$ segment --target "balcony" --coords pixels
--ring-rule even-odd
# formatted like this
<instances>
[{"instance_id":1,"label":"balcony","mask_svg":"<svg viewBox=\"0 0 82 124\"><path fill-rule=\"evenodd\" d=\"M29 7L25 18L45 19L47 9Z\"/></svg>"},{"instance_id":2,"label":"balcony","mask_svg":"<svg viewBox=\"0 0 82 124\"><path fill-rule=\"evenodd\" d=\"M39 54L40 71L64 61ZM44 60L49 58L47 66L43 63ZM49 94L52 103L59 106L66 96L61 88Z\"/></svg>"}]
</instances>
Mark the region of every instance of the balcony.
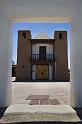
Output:
<instances>
[{"instance_id":1,"label":"balcony","mask_svg":"<svg viewBox=\"0 0 82 124\"><path fill-rule=\"evenodd\" d=\"M38 61L54 61L55 59L55 58L54 54L43 54L45 55L41 54L32 54L32 60L34 61L38 60L36 61L40 60Z\"/></svg>"}]
</instances>

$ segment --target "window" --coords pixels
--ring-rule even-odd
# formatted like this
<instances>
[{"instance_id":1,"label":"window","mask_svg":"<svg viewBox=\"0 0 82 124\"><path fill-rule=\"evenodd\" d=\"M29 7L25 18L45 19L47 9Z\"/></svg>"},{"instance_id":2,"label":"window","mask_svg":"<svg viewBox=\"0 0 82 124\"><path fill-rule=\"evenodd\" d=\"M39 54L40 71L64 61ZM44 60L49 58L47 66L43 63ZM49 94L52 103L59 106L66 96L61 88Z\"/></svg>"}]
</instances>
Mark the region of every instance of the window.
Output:
<instances>
[{"instance_id":1,"label":"window","mask_svg":"<svg viewBox=\"0 0 82 124\"><path fill-rule=\"evenodd\" d=\"M59 33L59 39L63 39L62 34L63 33Z\"/></svg>"},{"instance_id":2,"label":"window","mask_svg":"<svg viewBox=\"0 0 82 124\"><path fill-rule=\"evenodd\" d=\"M46 58L46 46L40 46L39 49L39 59L41 60L45 60Z\"/></svg>"},{"instance_id":3,"label":"window","mask_svg":"<svg viewBox=\"0 0 82 124\"><path fill-rule=\"evenodd\" d=\"M26 32L23 32L23 38L26 39Z\"/></svg>"}]
</instances>

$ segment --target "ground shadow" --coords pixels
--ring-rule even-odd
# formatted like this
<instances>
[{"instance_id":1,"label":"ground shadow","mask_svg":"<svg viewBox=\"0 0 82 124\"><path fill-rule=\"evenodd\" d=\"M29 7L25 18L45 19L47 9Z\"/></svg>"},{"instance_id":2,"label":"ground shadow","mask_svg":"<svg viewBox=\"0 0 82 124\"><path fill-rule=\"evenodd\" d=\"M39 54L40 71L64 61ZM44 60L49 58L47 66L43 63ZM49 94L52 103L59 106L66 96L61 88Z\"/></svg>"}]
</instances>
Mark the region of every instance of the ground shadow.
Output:
<instances>
[{"instance_id":1,"label":"ground shadow","mask_svg":"<svg viewBox=\"0 0 82 124\"><path fill-rule=\"evenodd\" d=\"M7 108L8 107L0 107L0 119L1 119L4 113Z\"/></svg>"},{"instance_id":2,"label":"ground shadow","mask_svg":"<svg viewBox=\"0 0 82 124\"><path fill-rule=\"evenodd\" d=\"M74 108L74 109L76 112L78 116L80 119L82 121L82 108ZM82 122L81 122L82 123Z\"/></svg>"},{"instance_id":3,"label":"ground shadow","mask_svg":"<svg viewBox=\"0 0 82 124\"><path fill-rule=\"evenodd\" d=\"M11 123L9 124L82 124L82 122L49 122L45 121L47 122L23 122ZM6 122L6 124L7 124L7 123Z\"/></svg>"}]
</instances>

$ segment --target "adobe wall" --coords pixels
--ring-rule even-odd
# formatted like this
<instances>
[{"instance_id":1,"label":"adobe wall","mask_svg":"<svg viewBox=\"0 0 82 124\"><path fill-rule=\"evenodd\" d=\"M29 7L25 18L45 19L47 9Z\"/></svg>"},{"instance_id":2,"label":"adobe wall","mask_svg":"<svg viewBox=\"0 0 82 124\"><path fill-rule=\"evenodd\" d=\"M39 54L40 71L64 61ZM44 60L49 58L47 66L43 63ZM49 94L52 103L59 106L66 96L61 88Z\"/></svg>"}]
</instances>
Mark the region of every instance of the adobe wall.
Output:
<instances>
[{"instance_id":1,"label":"adobe wall","mask_svg":"<svg viewBox=\"0 0 82 124\"><path fill-rule=\"evenodd\" d=\"M67 32L65 31L56 31L54 35L55 39L55 56L56 64L55 71L56 75L55 80L58 81L62 82L65 81L69 81L69 77L68 64L68 60L67 45Z\"/></svg>"},{"instance_id":2,"label":"adobe wall","mask_svg":"<svg viewBox=\"0 0 82 124\"><path fill-rule=\"evenodd\" d=\"M17 59L16 74L16 80L19 81L30 80L30 65L31 51L30 38L31 40L31 32L29 31L19 31L18 34L18 46L17 51L18 51L17 55ZM25 38L23 37L23 33L27 34L26 35Z\"/></svg>"}]
</instances>

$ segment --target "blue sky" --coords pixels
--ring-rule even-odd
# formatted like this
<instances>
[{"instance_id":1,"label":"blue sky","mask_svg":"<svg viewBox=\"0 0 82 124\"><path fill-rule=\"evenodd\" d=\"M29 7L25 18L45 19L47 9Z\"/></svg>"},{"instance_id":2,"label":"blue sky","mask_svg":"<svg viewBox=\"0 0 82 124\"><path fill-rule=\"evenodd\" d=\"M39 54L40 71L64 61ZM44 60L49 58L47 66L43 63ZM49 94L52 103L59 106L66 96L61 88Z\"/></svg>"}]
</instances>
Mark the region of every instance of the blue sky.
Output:
<instances>
[{"instance_id":1,"label":"blue sky","mask_svg":"<svg viewBox=\"0 0 82 124\"><path fill-rule=\"evenodd\" d=\"M69 69L70 67L70 27L71 29L70 24L66 23L14 23L13 26L13 37L12 52L12 60L14 60L16 64L17 58L17 43L18 39L17 41L18 37L18 30L31 30L32 38L36 37L39 33L43 32L47 34L49 37L53 38L54 34L54 31L62 30L67 31L68 35L68 59Z\"/></svg>"}]
</instances>

